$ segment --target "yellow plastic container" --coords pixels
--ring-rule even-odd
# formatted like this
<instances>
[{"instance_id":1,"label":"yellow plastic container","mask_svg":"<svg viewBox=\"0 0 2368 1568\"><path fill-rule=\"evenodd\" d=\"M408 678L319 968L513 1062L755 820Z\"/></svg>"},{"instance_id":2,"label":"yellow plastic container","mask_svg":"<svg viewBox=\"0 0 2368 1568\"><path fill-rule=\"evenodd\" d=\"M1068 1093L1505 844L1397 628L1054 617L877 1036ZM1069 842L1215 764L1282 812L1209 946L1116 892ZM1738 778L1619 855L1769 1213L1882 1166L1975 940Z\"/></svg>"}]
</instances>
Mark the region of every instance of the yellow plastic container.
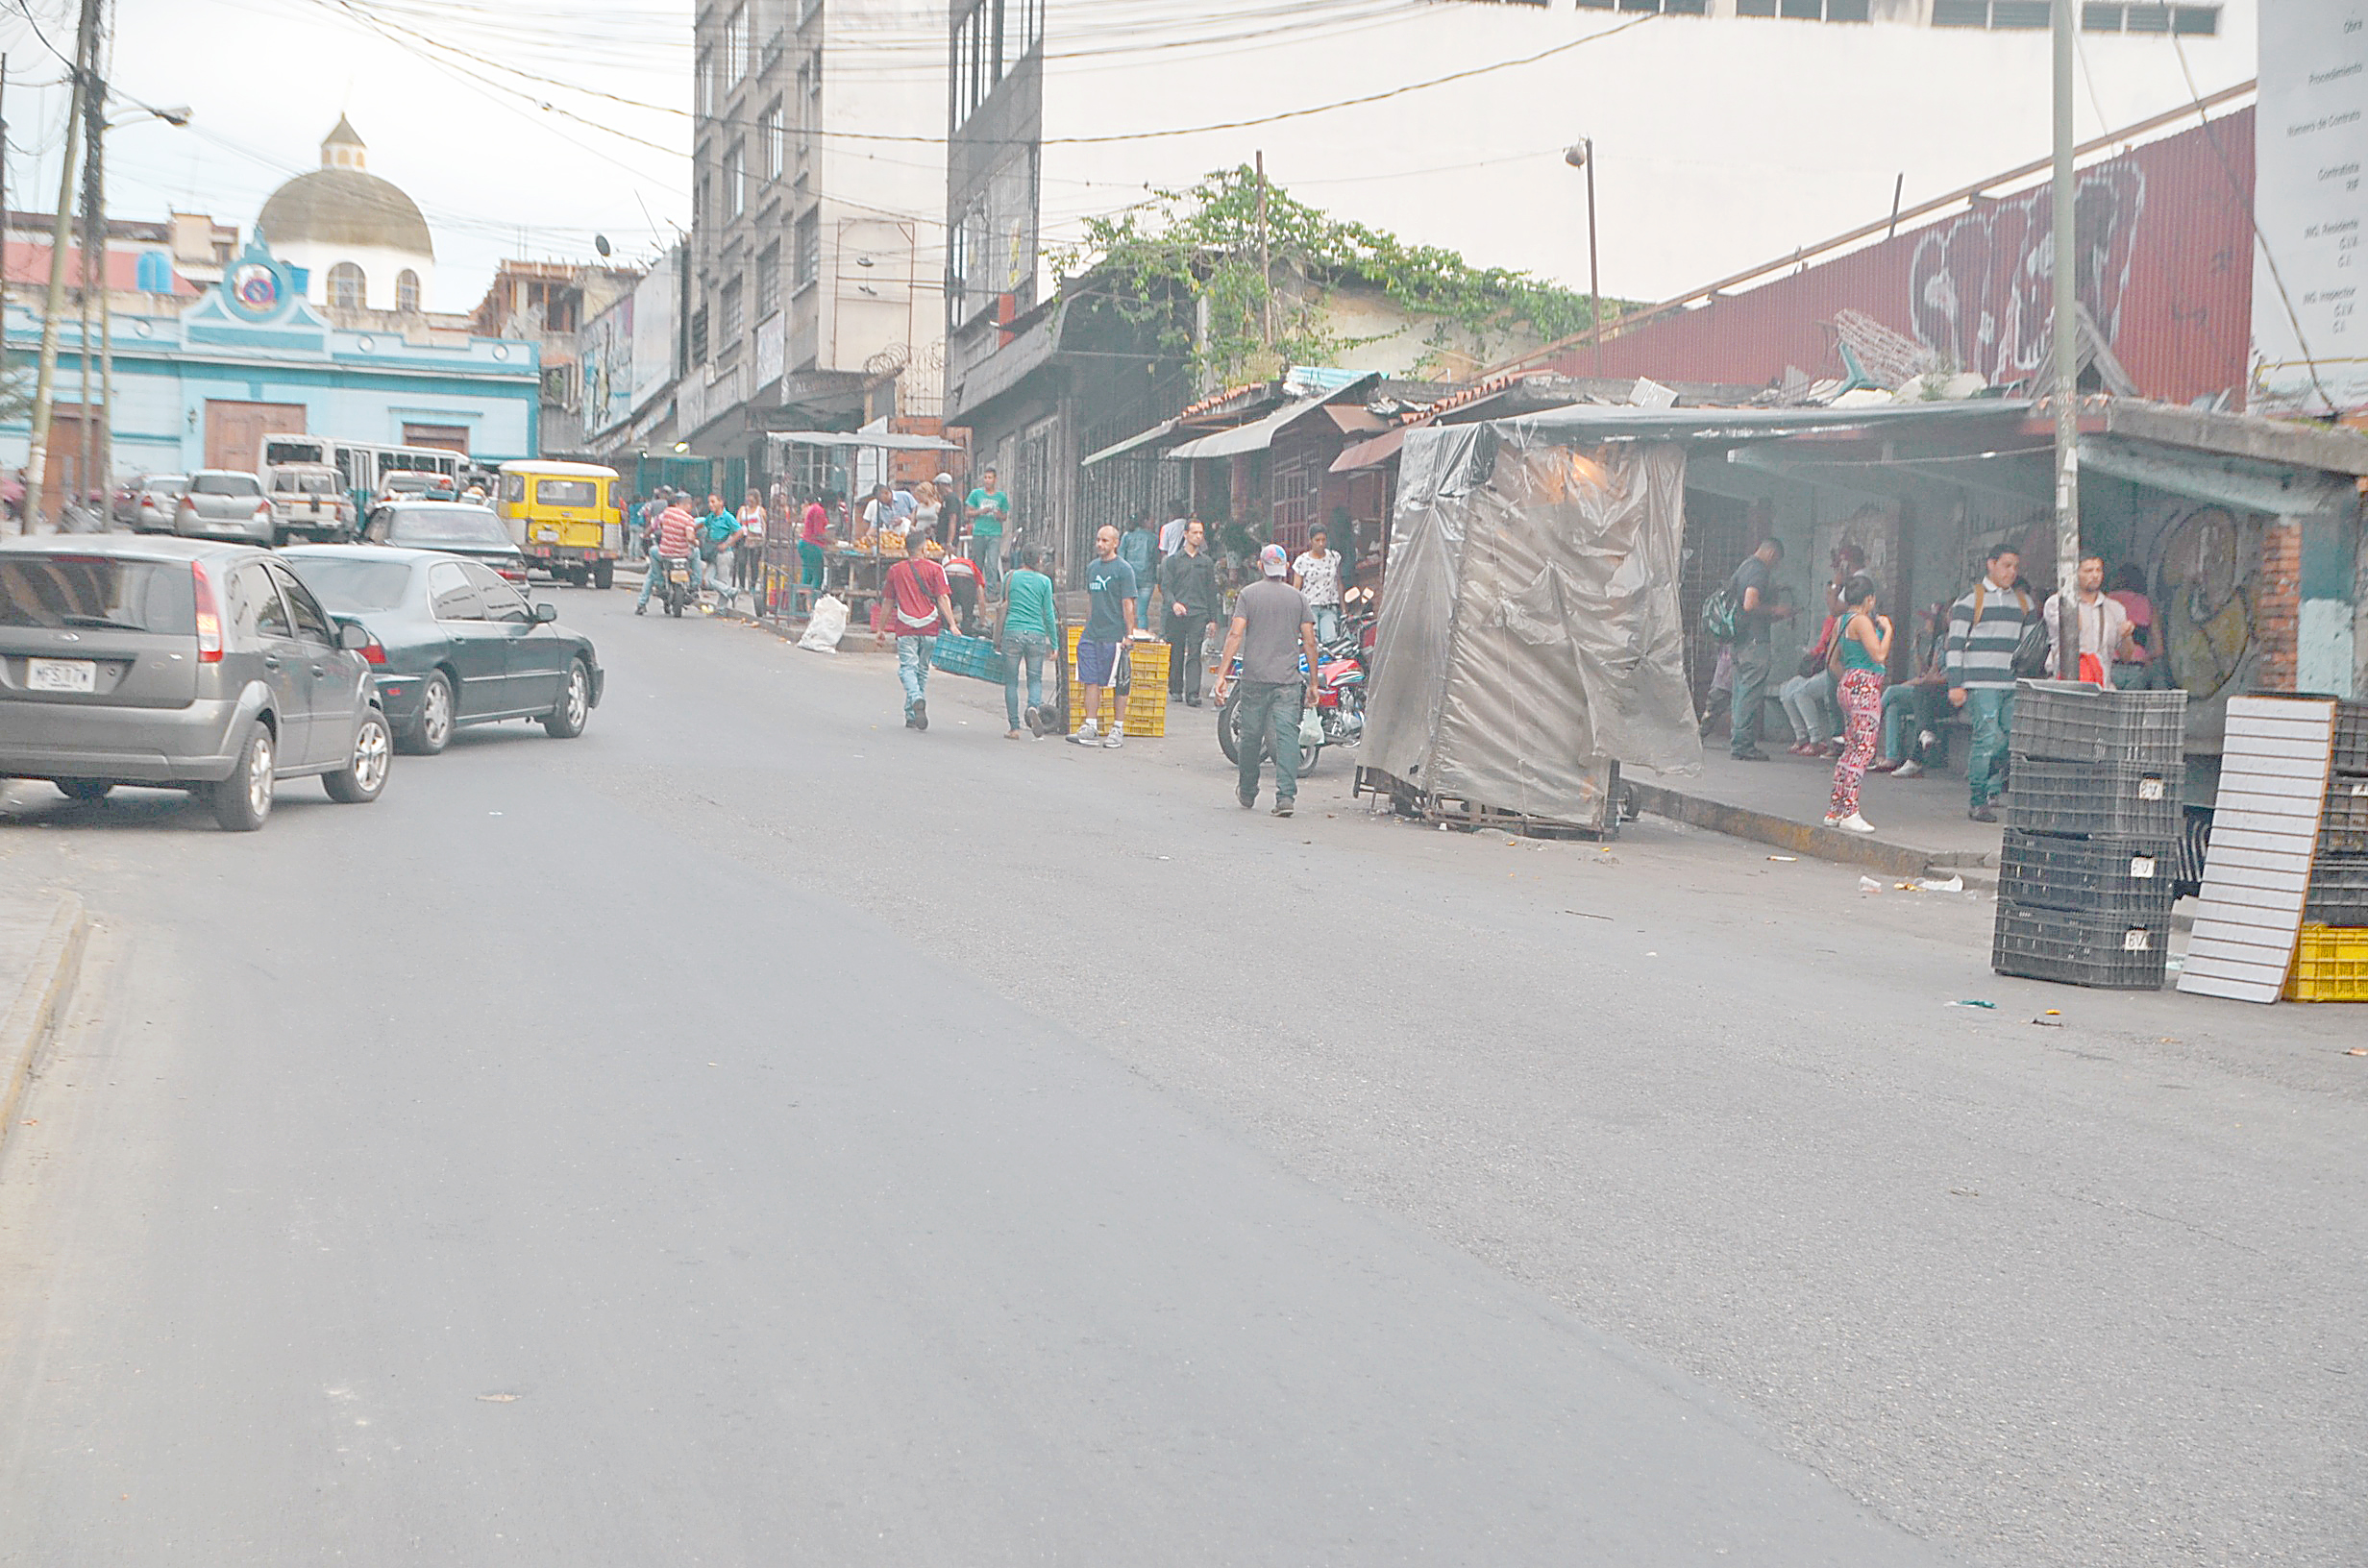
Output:
<instances>
[{"instance_id":1,"label":"yellow plastic container","mask_svg":"<svg viewBox=\"0 0 2368 1568\"><path fill-rule=\"evenodd\" d=\"M1167 711L1169 647L1165 643L1138 642L1131 645L1132 684L1124 712L1123 733L1131 738L1164 738ZM1083 706L1075 676L1075 656L1080 628L1068 627L1066 655L1072 686L1072 705ZM1106 728L1113 722L1114 693L1103 690L1099 712L1094 716L1098 725Z\"/></svg>"},{"instance_id":2,"label":"yellow plastic container","mask_svg":"<svg viewBox=\"0 0 2368 1568\"><path fill-rule=\"evenodd\" d=\"M2368 1002L2368 927L2340 927L2306 922L2301 926L2294 958L2282 993L2285 1000L2317 1002Z\"/></svg>"}]
</instances>

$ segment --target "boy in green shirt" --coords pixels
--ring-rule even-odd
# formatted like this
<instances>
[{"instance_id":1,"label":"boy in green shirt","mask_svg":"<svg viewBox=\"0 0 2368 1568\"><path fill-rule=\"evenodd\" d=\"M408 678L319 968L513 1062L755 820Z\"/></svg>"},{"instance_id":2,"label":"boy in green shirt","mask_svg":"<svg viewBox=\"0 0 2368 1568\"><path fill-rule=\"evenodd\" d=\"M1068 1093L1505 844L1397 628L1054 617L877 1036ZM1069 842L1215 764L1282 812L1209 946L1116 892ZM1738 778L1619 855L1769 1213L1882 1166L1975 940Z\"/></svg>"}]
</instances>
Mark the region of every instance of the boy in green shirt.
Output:
<instances>
[{"instance_id":1,"label":"boy in green shirt","mask_svg":"<svg viewBox=\"0 0 2368 1568\"><path fill-rule=\"evenodd\" d=\"M1059 640L1051 580L1041 571L1042 550L1030 545L1020 551L1019 568L1009 576L1000 646L1006 661L1007 739L1018 739L1030 732L1040 739L1052 726L1043 709L1043 672ZM1022 662L1026 665L1027 698L1024 730L1019 694Z\"/></svg>"},{"instance_id":2,"label":"boy in green shirt","mask_svg":"<svg viewBox=\"0 0 2368 1568\"><path fill-rule=\"evenodd\" d=\"M1009 521L1009 497L999 490L997 470L991 467L983 471L982 482L970 493L964 504L971 523L971 558L980 571L983 596L990 600L999 596L1002 577L1002 544Z\"/></svg>"}]
</instances>

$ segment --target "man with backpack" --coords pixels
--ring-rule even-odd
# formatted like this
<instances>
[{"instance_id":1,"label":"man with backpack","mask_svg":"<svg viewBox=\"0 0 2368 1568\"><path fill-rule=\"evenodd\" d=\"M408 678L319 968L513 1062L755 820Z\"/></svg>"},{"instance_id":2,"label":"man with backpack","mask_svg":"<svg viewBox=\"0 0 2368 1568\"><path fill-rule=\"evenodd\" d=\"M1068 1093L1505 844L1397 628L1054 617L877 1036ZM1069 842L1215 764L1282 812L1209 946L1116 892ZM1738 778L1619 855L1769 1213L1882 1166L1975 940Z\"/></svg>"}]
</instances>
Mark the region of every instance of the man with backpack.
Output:
<instances>
[{"instance_id":1,"label":"man with backpack","mask_svg":"<svg viewBox=\"0 0 2368 1568\"><path fill-rule=\"evenodd\" d=\"M2012 546L2001 544L1987 551L1985 577L1952 605L1944 658L1951 703L1966 712L1972 730L1967 758L1970 820L1986 823L1999 821L1991 802L2003 789L2002 763L2007 754L2018 674L2035 674L2045 655L2045 634L2030 594L2018 586L2019 555ZM2024 649L2027 637L2036 651Z\"/></svg>"},{"instance_id":2,"label":"man with backpack","mask_svg":"<svg viewBox=\"0 0 2368 1568\"><path fill-rule=\"evenodd\" d=\"M1764 539L1704 608L1704 628L1716 638L1722 630L1731 643L1730 753L1735 760L1764 761L1769 757L1758 745L1772 657L1769 628L1772 621L1790 618L1794 607L1778 600L1772 572L1785 555L1782 542L1772 536Z\"/></svg>"}]
</instances>

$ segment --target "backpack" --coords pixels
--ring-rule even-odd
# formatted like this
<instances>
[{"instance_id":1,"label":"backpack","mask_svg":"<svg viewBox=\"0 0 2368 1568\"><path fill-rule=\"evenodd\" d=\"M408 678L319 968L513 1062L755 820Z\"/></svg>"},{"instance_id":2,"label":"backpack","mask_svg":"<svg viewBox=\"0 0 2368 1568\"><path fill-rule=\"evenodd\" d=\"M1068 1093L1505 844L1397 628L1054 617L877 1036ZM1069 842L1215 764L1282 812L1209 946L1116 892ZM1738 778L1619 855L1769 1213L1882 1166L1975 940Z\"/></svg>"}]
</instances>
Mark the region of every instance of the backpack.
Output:
<instances>
[{"instance_id":1,"label":"backpack","mask_svg":"<svg viewBox=\"0 0 2368 1568\"><path fill-rule=\"evenodd\" d=\"M1714 591L1704 600L1699 614L1699 625L1703 634L1717 643L1733 643L1737 634L1737 618L1740 607L1739 596L1736 594L1731 580Z\"/></svg>"}]
</instances>

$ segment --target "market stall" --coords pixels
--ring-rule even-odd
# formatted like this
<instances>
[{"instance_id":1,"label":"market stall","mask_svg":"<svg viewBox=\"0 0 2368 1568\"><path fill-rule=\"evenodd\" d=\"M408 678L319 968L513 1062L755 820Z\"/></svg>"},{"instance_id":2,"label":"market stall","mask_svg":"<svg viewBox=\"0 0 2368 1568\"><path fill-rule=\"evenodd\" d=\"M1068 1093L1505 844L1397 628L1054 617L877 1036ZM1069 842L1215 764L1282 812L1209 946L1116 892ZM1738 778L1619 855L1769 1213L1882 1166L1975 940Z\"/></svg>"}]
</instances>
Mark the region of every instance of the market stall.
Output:
<instances>
[{"instance_id":1,"label":"market stall","mask_svg":"<svg viewBox=\"0 0 2368 1568\"><path fill-rule=\"evenodd\" d=\"M846 477L841 502L831 520L831 541L826 551L825 590L849 602L851 624L870 625L888 568L903 555L902 535L860 537L862 510L857 481L867 475L887 475L889 454L897 453L959 453L961 445L932 436L869 429L851 432L800 430L768 432L767 438L777 449L796 447L832 449L832 469ZM801 564L797 546L799 531L794 521L790 527L775 527L768 535L758 600L760 613L787 618L802 617L811 610L810 597L800 591Z\"/></svg>"}]
</instances>

